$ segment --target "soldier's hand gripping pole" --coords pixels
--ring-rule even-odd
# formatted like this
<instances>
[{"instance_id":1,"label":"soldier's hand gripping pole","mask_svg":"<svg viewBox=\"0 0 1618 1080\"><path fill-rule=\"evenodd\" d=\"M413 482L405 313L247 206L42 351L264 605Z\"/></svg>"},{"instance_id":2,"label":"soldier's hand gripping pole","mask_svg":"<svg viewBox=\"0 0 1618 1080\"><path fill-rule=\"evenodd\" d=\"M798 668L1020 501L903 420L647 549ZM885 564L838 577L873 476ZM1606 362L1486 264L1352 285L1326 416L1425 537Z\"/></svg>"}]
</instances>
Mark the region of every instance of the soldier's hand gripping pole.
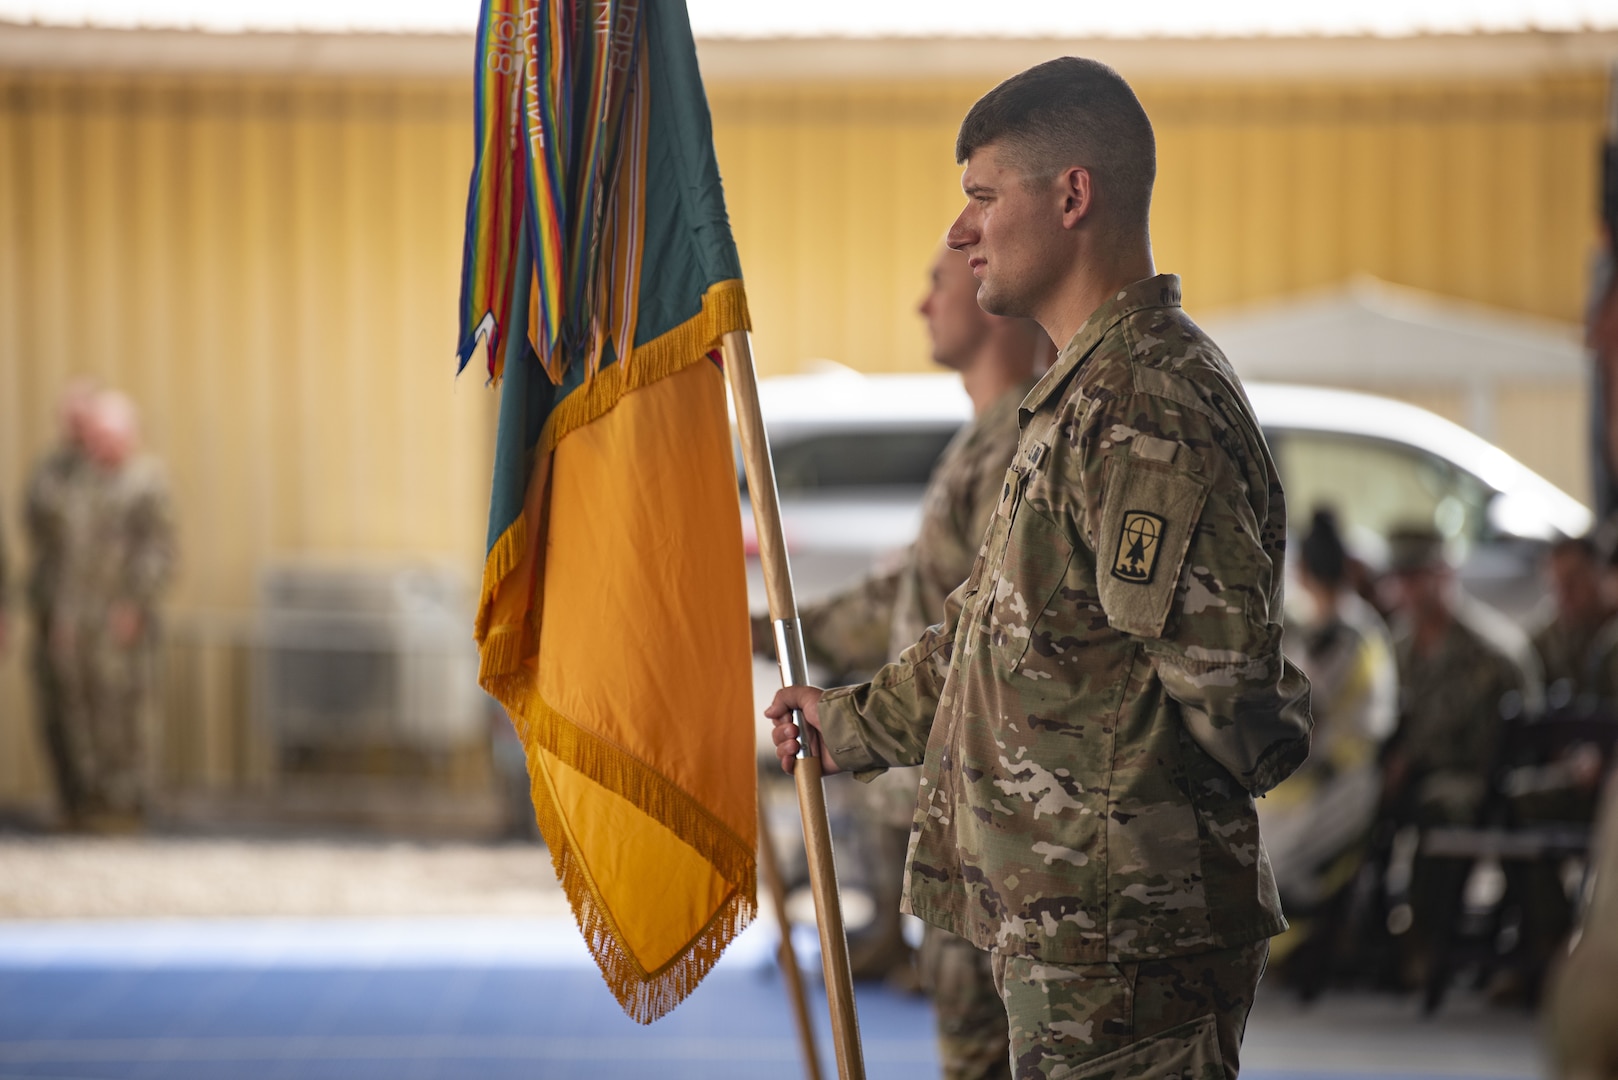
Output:
<instances>
[{"instance_id":1,"label":"soldier's hand gripping pole","mask_svg":"<svg viewBox=\"0 0 1618 1080\"><path fill-rule=\"evenodd\" d=\"M745 331L734 331L722 338L725 365L733 396L770 615L774 623L783 685L805 684L807 674L790 571L782 530L774 474L760 408L749 340ZM801 750L794 772L816 910L838 1071L841 1080L863 1080L865 1075L846 938L841 911L824 794L818 735L799 713L794 711Z\"/></svg>"}]
</instances>

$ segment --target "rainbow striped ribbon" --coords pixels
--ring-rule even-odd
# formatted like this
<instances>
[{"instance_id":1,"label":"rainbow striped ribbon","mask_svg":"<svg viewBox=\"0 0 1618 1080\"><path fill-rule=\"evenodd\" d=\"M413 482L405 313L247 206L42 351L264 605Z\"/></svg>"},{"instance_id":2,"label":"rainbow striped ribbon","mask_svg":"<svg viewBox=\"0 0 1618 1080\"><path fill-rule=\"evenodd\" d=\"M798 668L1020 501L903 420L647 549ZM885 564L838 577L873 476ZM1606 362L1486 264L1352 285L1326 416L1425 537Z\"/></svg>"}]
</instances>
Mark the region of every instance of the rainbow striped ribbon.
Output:
<instances>
[{"instance_id":1,"label":"rainbow striped ribbon","mask_svg":"<svg viewBox=\"0 0 1618 1080\"><path fill-rule=\"evenodd\" d=\"M591 377L601 367L610 340L615 360L627 356L632 343L637 280L625 277L637 268L643 221L635 210L644 181L645 97L641 0L484 0L478 32L479 65L475 89L477 155L469 194L463 267L459 361L463 369L482 338L488 345L490 379L498 381L503 371L502 329L510 324L517 231L526 227L534 256L534 279L529 294L529 337L537 361L558 385L573 362L583 360Z\"/></svg>"}]
</instances>

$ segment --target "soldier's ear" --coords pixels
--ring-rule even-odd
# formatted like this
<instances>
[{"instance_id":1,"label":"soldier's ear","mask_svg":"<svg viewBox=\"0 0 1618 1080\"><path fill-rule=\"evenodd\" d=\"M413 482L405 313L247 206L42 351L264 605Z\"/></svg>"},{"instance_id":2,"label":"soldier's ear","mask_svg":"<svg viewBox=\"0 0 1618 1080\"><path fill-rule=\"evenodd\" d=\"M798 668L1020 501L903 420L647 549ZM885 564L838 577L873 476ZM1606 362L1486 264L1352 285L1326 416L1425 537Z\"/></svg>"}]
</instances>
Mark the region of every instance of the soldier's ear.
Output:
<instances>
[{"instance_id":1,"label":"soldier's ear","mask_svg":"<svg viewBox=\"0 0 1618 1080\"><path fill-rule=\"evenodd\" d=\"M1089 169L1082 166L1070 166L1062 171L1056 180L1061 198L1063 228L1074 229L1092 214L1094 202L1093 179Z\"/></svg>"}]
</instances>

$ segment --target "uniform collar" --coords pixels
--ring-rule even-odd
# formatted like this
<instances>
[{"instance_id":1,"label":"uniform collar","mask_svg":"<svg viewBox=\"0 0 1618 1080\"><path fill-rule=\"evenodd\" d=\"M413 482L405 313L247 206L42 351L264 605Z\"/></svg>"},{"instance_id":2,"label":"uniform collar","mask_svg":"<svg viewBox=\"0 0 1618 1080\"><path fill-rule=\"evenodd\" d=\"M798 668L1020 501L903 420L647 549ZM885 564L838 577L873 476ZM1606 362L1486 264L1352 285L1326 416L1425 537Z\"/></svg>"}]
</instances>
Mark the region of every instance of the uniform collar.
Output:
<instances>
[{"instance_id":1,"label":"uniform collar","mask_svg":"<svg viewBox=\"0 0 1618 1080\"><path fill-rule=\"evenodd\" d=\"M1144 309L1181 306L1181 289L1179 275L1162 274L1129 284L1094 311L1060 352L1051 367L1022 402L1021 413L1028 414L1037 411L1068 379L1084 362L1112 327L1127 316Z\"/></svg>"}]
</instances>

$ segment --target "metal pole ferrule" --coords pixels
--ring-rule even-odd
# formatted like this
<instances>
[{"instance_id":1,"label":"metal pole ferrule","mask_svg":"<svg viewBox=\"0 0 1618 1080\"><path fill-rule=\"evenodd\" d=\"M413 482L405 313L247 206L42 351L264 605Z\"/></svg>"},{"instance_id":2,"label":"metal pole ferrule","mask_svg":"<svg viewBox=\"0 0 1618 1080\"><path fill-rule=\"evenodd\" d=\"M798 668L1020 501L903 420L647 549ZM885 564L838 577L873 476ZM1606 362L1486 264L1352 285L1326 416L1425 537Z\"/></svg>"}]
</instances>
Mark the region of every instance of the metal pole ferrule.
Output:
<instances>
[{"instance_id":1,"label":"metal pole ferrule","mask_svg":"<svg viewBox=\"0 0 1618 1080\"><path fill-rule=\"evenodd\" d=\"M810 685L800 621L795 618L790 620L777 619L772 622L782 686ZM820 756L819 733L807 724L801 710L794 709L792 715L799 732L799 758L812 758L818 760Z\"/></svg>"}]
</instances>

